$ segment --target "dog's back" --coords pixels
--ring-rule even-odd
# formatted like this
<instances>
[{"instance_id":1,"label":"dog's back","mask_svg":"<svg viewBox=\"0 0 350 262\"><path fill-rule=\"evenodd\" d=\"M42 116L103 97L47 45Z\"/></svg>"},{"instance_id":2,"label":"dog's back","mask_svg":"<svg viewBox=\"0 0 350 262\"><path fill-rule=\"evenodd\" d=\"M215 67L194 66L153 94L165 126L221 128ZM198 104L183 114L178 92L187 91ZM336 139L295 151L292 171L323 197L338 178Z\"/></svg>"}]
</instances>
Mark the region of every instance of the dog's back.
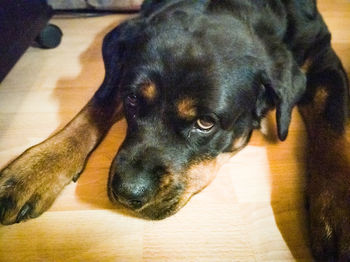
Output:
<instances>
[{"instance_id":1,"label":"dog's back","mask_svg":"<svg viewBox=\"0 0 350 262\"><path fill-rule=\"evenodd\" d=\"M293 53L296 60L301 67L310 54L316 52L317 46L322 46L330 40L330 34L317 8L315 0L294 0L290 1L280 0L269 0L265 1L257 0L222 0L220 1L196 1L199 2L208 2L205 6L207 14L214 16L227 14L232 19L236 18L240 21L244 21L248 25L250 25L252 30L264 40L268 43L271 41L271 37L286 44ZM146 17L154 17L161 13L172 12L177 8L184 8L184 5L193 12L197 11L193 1L176 0L178 1L145 1L142 7L141 14ZM197 8L204 8L199 3Z\"/></svg>"}]
</instances>

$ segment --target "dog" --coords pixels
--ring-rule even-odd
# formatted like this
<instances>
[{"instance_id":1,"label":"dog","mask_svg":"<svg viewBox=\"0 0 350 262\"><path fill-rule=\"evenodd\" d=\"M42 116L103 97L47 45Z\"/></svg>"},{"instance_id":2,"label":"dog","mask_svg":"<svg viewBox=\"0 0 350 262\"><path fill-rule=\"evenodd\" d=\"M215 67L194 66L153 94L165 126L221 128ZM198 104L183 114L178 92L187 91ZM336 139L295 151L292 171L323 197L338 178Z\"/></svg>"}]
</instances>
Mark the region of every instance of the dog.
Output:
<instances>
[{"instance_id":1,"label":"dog","mask_svg":"<svg viewBox=\"0 0 350 262\"><path fill-rule=\"evenodd\" d=\"M105 78L99 89L80 113L59 132L41 143L28 149L0 172L0 222L6 225L37 217L47 210L64 187L72 181L76 182L83 170L87 159L113 124L125 116L128 124L127 134L111 165L108 181L108 195L112 202L118 202L146 219L162 219L175 213L196 193L200 191L211 182L220 153L235 153L246 146L253 130L259 128L261 121L269 110L276 109L277 133L281 142L287 138L293 107L298 106L304 120L308 134L307 197L312 251L317 260L336 259L340 261L350 261L350 210L348 203L350 196L348 143L346 139L348 116L348 80L344 68L331 46L331 35L317 9L316 0L145 0L138 16L124 22L105 36L102 49L105 68Z\"/></svg>"}]
</instances>

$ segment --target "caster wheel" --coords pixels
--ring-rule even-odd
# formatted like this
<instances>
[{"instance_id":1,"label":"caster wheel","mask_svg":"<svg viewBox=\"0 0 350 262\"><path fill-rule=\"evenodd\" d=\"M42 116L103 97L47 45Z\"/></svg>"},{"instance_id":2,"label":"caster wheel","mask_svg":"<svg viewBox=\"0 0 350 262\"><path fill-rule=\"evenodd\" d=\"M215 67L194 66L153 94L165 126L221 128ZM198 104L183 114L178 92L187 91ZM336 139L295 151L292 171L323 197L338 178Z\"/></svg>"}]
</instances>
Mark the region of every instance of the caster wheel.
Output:
<instances>
[{"instance_id":1,"label":"caster wheel","mask_svg":"<svg viewBox=\"0 0 350 262\"><path fill-rule=\"evenodd\" d=\"M36 38L35 41L41 48L48 49L54 48L58 46L60 44L63 33L62 32L58 26L52 24L48 24L40 33Z\"/></svg>"}]
</instances>

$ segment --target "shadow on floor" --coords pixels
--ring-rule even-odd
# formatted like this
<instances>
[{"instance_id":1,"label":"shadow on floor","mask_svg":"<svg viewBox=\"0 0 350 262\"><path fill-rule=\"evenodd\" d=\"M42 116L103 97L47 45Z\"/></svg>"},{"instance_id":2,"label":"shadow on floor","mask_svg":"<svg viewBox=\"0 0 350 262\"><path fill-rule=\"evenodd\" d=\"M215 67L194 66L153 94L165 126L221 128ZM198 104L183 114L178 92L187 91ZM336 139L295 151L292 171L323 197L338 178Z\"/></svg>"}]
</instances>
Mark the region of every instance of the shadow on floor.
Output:
<instances>
[{"instance_id":1,"label":"shadow on floor","mask_svg":"<svg viewBox=\"0 0 350 262\"><path fill-rule=\"evenodd\" d=\"M305 206L305 174L306 176L305 163L306 137L302 122L298 113L294 111L293 119L290 130L295 133L282 143L279 143L275 130L276 124L273 113L268 116L268 122L270 133L274 133L276 144L267 147L267 153L270 169L271 193L271 205L274 215L276 224L285 242L294 258L298 261L313 261L311 255L309 248L308 232L307 227L307 214ZM285 161L289 164L284 163L284 158L289 157L293 157L293 161ZM294 172L287 175L284 172ZM298 128L292 127L297 124Z\"/></svg>"},{"instance_id":2,"label":"shadow on floor","mask_svg":"<svg viewBox=\"0 0 350 262\"><path fill-rule=\"evenodd\" d=\"M102 82L104 75L104 67L102 57L102 42L105 35L114 28L122 21L128 17L125 15L111 23L105 26L103 30L97 34L87 49L80 55L79 59L81 66L81 70L78 76L71 78L63 78L58 81L53 95L60 104L60 127L54 133L60 129L71 120L66 116L70 114L73 119L74 114L78 113L80 109L74 108L70 108L70 104L76 104L73 99L78 99L87 102L97 89ZM125 121L122 120L115 124L102 142L90 157L87 163L86 168L77 182L76 191L77 197L82 201L98 208L109 209L127 216L136 217L132 212L120 206L112 204L107 197L107 182L109 167L125 135L126 125ZM62 88L69 87L69 92L74 96L62 96Z\"/></svg>"}]
</instances>

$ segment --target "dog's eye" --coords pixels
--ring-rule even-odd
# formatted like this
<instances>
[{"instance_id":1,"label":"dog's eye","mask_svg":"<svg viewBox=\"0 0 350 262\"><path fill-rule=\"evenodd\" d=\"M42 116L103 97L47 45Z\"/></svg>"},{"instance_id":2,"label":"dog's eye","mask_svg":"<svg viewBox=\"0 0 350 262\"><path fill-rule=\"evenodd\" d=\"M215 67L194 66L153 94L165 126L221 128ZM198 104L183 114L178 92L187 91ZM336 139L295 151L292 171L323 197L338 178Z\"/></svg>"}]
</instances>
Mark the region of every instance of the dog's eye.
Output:
<instances>
[{"instance_id":1,"label":"dog's eye","mask_svg":"<svg viewBox=\"0 0 350 262\"><path fill-rule=\"evenodd\" d=\"M138 100L136 95L128 95L126 99L126 104L131 107L136 107L138 103Z\"/></svg>"},{"instance_id":2,"label":"dog's eye","mask_svg":"<svg viewBox=\"0 0 350 262\"><path fill-rule=\"evenodd\" d=\"M206 117L202 117L204 118L199 118L196 123L198 129L199 128L200 130L207 131L208 131L213 128L215 124L214 120L210 119L212 118Z\"/></svg>"}]
</instances>

